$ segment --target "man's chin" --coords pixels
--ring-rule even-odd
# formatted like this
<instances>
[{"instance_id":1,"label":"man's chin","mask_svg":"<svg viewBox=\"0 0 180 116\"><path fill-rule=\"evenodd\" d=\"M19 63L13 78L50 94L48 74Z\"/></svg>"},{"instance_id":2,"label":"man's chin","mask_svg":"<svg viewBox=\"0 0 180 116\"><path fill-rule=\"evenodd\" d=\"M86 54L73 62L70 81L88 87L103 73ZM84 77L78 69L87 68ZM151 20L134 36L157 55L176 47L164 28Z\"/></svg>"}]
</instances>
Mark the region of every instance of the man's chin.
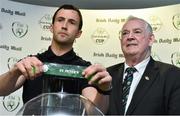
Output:
<instances>
[{"instance_id":1,"label":"man's chin","mask_svg":"<svg viewBox=\"0 0 180 116\"><path fill-rule=\"evenodd\" d=\"M134 56L138 53L135 51L130 51L126 53L126 55L130 56Z\"/></svg>"}]
</instances>

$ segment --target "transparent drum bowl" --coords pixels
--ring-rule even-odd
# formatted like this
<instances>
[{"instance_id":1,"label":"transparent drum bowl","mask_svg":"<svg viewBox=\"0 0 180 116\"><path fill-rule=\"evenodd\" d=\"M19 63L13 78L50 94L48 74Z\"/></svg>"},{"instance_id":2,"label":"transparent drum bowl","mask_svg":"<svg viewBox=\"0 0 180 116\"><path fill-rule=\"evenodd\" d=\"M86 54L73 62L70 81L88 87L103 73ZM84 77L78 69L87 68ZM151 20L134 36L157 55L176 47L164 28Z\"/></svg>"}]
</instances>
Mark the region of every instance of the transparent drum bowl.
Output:
<instances>
[{"instance_id":1,"label":"transparent drum bowl","mask_svg":"<svg viewBox=\"0 0 180 116\"><path fill-rule=\"evenodd\" d=\"M71 115L103 115L103 113L89 100L81 95L77 94L70 94L59 92L61 93L44 93L36 97L29 101L18 111L17 115L57 115L64 115L62 116Z\"/></svg>"}]
</instances>

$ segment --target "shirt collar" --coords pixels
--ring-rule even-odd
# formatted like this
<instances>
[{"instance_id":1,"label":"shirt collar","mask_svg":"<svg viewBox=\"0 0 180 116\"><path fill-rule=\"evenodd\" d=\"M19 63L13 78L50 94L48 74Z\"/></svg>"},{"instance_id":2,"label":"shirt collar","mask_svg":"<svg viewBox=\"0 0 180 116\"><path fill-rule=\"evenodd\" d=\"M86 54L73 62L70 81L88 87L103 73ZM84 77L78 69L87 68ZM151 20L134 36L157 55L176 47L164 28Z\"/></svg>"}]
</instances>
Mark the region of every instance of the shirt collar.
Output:
<instances>
[{"instance_id":1,"label":"shirt collar","mask_svg":"<svg viewBox=\"0 0 180 116\"><path fill-rule=\"evenodd\" d=\"M50 59L54 58L58 58L65 61L68 61L72 59L76 56L76 54L73 49L73 47L71 50L64 54L60 56L55 55L51 49L50 45L48 49L45 53L46 57L46 58Z\"/></svg>"},{"instance_id":2,"label":"shirt collar","mask_svg":"<svg viewBox=\"0 0 180 116\"><path fill-rule=\"evenodd\" d=\"M150 60L150 55L149 57L145 59L136 65L134 66L137 70L137 72L142 73L144 72L145 68ZM124 72L125 74L125 70L129 67L131 66L128 66L126 62L124 64L125 69L124 67Z\"/></svg>"}]
</instances>

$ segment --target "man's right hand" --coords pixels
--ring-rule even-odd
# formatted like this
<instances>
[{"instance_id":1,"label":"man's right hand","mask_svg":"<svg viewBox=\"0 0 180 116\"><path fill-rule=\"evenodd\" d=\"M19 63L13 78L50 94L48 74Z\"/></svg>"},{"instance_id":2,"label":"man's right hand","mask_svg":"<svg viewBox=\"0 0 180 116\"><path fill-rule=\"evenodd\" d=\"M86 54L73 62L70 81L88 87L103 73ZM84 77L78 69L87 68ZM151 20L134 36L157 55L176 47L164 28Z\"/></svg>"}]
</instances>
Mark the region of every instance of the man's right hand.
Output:
<instances>
[{"instance_id":1,"label":"man's right hand","mask_svg":"<svg viewBox=\"0 0 180 116\"><path fill-rule=\"evenodd\" d=\"M31 57L26 57L21 60L14 65L14 68L18 70L26 79L28 79L32 80L38 76L40 76L42 74L43 70L43 63L37 58L33 56Z\"/></svg>"}]
</instances>

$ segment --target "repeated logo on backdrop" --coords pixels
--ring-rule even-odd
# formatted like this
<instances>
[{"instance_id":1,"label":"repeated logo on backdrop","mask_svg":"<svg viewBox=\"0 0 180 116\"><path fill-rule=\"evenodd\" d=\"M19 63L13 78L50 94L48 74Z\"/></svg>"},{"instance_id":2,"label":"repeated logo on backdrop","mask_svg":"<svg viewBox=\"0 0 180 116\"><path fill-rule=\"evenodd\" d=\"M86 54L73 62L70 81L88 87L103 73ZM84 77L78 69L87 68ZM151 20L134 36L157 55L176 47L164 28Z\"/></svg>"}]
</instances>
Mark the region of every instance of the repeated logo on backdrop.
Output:
<instances>
[{"instance_id":1,"label":"repeated logo on backdrop","mask_svg":"<svg viewBox=\"0 0 180 116\"><path fill-rule=\"evenodd\" d=\"M173 25L177 30L180 30L180 14L175 14L177 15L174 15L172 19Z\"/></svg>"},{"instance_id":2,"label":"repeated logo on backdrop","mask_svg":"<svg viewBox=\"0 0 180 116\"><path fill-rule=\"evenodd\" d=\"M105 43L109 38L110 36L106 29L104 28L97 28L91 36L91 38L96 44L101 45Z\"/></svg>"},{"instance_id":3,"label":"repeated logo on backdrop","mask_svg":"<svg viewBox=\"0 0 180 116\"><path fill-rule=\"evenodd\" d=\"M21 38L26 35L26 34L28 31L28 25L26 24L24 24L20 22L13 22L12 25L12 31L15 36L19 38Z\"/></svg>"},{"instance_id":4,"label":"repeated logo on backdrop","mask_svg":"<svg viewBox=\"0 0 180 116\"><path fill-rule=\"evenodd\" d=\"M171 63L176 66L179 67L180 67L180 52L174 52L173 54L172 52L171 59Z\"/></svg>"},{"instance_id":5,"label":"repeated logo on backdrop","mask_svg":"<svg viewBox=\"0 0 180 116\"><path fill-rule=\"evenodd\" d=\"M6 110L10 112L11 112L17 109L20 104L20 97L18 96L12 95L8 95L10 96L3 97L3 105Z\"/></svg>"},{"instance_id":6,"label":"repeated logo on backdrop","mask_svg":"<svg viewBox=\"0 0 180 116\"><path fill-rule=\"evenodd\" d=\"M150 18L150 23L154 32L155 32L159 31L163 24L162 23L161 19L157 16L150 16L149 20Z\"/></svg>"},{"instance_id":7,"label":"repeated logo on backdrop","mask_svg":"<svg viewBox=\"0 0 180 116\"><path fill-rule=\"evenodd\" d=\"M8 68L10 69L13 65L19 61L19 59L15 57L9 57L7 63Z\"/></svg>"},{"instance_id":8,"label":"repeated logo on backdrop","mask_svg":"<svg viewBox=\"0 0 180 116\"><path fill-rule=\"evenodd\" d=\"M52 16L49 14L45 14L39 21L40 26L44 31L48 31L51 25L52 20Z\"/></svg>"}]
</instances>

